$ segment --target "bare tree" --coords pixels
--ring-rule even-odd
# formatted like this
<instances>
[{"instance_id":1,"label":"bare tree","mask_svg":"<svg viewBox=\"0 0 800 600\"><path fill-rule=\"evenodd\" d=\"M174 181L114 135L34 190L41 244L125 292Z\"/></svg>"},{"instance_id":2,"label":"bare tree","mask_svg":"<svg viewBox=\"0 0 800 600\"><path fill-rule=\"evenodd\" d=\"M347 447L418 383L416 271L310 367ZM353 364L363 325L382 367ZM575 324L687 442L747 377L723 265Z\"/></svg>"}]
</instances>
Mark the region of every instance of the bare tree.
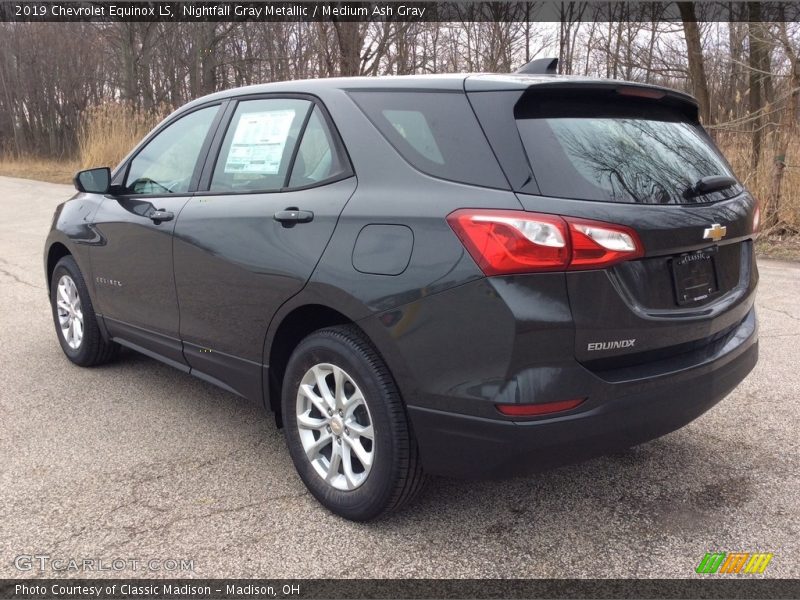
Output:
<instances>
[{"instance_id":1,"label":"bare tree","mask_svg":"<svg viewBox=\"0 0 800 600\"><path fill-rule=\"evenodd\" d=\"M781 125L778 129L778 133L768 203L765 207L765 229L769 229L779 226L783 191L783 183L785 172L790 139L796 134L798 122L800 115L800 59L796 45L790 40L786 22L782 20L777 24L778 38L782 46L790 65L790 90L786 101L787 105L784 111Z\"/></svg>"},{"instance_id":2,"label":"bare tree","mask_svg":"<svg viewBox=\"0 0 800 600\"><path fill-rule=\"evenodd\" d=\"M701 119L706 124L712 124L711 105L706 75L699 27L696 19L694 2L677 2L680 12L684 30L688 55L688 61L691 81L693 92L699 103Z\"/></svg>"}]
</instances>

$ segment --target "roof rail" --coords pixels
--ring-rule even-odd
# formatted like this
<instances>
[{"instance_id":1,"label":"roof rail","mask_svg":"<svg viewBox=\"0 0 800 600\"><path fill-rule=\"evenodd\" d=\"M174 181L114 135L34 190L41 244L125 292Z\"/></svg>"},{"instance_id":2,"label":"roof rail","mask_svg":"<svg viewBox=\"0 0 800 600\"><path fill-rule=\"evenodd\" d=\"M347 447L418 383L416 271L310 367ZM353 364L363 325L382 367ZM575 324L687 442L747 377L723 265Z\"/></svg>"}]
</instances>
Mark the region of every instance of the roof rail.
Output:
<instances>
[{"instance_id":1,"label":"roof rail","mask_svg":"<svg viewBox=\"0 0 800 600\"><path fill-rule=\"evenodd\" d=\"M513 73L520 74L557 74L558 58L538 58L527 63Z\"/></svg>"}]
</instances>

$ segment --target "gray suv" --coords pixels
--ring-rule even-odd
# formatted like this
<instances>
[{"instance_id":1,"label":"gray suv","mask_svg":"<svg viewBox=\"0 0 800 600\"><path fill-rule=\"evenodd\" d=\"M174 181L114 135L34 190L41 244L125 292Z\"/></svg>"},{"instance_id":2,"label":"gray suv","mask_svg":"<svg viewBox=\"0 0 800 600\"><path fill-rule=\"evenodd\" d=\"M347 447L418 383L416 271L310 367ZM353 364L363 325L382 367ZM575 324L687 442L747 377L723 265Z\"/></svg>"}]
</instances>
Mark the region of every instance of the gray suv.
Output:
<instances>
[{"instance_id":1,"label":"gray suv","mask_svg":"<svg viewBox=\"0 0 800 600\"><path fill-rule=\"evenodd\" d=\"M411 500L427 476L500 477L547 468L635 445L681 427L723 399L756 364L758 348L754 298L758 278L753 250L759 207L699 124L696 101L682 93L648 85L545 75L518 74L350 78L275 83L226 91L193 101L167 118L113 171L101 167L76 174L77 195L57 208L43 258L58 339L69 360L86 367L112 360L124 345L274 411L299 475L313 495L329 509L351 520L370 520Z\"/></svg>"}]
</instances>

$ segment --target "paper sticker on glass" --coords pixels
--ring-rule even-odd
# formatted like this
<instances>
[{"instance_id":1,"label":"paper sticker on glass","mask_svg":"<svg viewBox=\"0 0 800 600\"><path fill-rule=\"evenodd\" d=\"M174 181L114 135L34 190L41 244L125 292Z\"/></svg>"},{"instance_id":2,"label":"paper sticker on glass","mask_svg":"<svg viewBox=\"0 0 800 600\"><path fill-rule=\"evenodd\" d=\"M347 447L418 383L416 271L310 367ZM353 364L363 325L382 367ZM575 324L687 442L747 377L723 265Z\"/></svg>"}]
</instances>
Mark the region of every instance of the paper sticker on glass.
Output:
<instances>
[{"instance_id":1,"label":"paper sticker on glass","mask_svg":"<svg viewBox=\"0 0 800 600\"><path fill-rule=\"evenodd\" d=\"M290 128L296 114L294 109L243 114L239 120L225 166L225 173L278 174Z\"/></svg>"}]
</instances>

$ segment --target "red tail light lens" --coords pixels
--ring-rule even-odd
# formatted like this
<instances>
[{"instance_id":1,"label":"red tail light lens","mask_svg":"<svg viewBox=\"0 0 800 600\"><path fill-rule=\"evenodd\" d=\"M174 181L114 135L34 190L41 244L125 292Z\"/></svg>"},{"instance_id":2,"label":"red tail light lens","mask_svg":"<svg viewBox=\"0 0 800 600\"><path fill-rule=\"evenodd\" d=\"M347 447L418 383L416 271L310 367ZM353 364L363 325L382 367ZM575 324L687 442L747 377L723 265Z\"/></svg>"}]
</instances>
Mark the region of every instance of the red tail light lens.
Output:
<instances>
[{"instance_id":1,"label":"red tail light lens","mask_svg":"<svg viewBox=\"0 0 800 600\"><path fill-rule=\"evenodd\" d=\"M554 270L562 270L569 261L569 239L565 221L559 216L528 213L520 211L482 210L477 211L468 209L457 211L448 216L448 222L478 265L486 275L492 275Z\"/></svg>"},{"instance_id":2,"label":"red tail light lens","mask_svg":"<svg viewBox=\"0 0 800 600\"><path fill-rule=\"evenodd\" d=\"M616 89L617 94L624 96L654 99L662 99L665 95L665 93L659 90L639 87L627 86L621 86Z\"/></svg>"},{"instance_id":3,"label":"red tail light lens","mask_svg":"<svg viewBox=\"0 0 800 600\"><path fill-rule=\"evenodd\" d=\"M522 417L528 417L537 416L570 410L577 407L584 402L585 398L578 399L534 404L497 404L496 407L500 413L507 416Z\"/></svg>"},{"instance_id":4,"label":"red tail light lens","mask_svg":"<svg viewBox=\"0 0 800 600\"><path fill-rule=\"evenodd\" d=\"M621 261L639 257L644 254L642 245L635 231L624 226L555 215L508 210L483 210L463 209L451 213L447 218L449 224L483 272L487 275L494 275L559 270L603 268Z\"/></svg>"},{"instance_id":5,"label":"red tail light lens","mask_svg":"<svg viewBox=\"0 0 800 600\"><path fill-rule=\"evenodd\" d=\"M572 258L569 269L588 269L603 268L621 261L637 258L643 256L643 248L637 234L632 229L623 226L576 219L566 217L570 230L572 241Z\"/></svg>"}]
</instances>

